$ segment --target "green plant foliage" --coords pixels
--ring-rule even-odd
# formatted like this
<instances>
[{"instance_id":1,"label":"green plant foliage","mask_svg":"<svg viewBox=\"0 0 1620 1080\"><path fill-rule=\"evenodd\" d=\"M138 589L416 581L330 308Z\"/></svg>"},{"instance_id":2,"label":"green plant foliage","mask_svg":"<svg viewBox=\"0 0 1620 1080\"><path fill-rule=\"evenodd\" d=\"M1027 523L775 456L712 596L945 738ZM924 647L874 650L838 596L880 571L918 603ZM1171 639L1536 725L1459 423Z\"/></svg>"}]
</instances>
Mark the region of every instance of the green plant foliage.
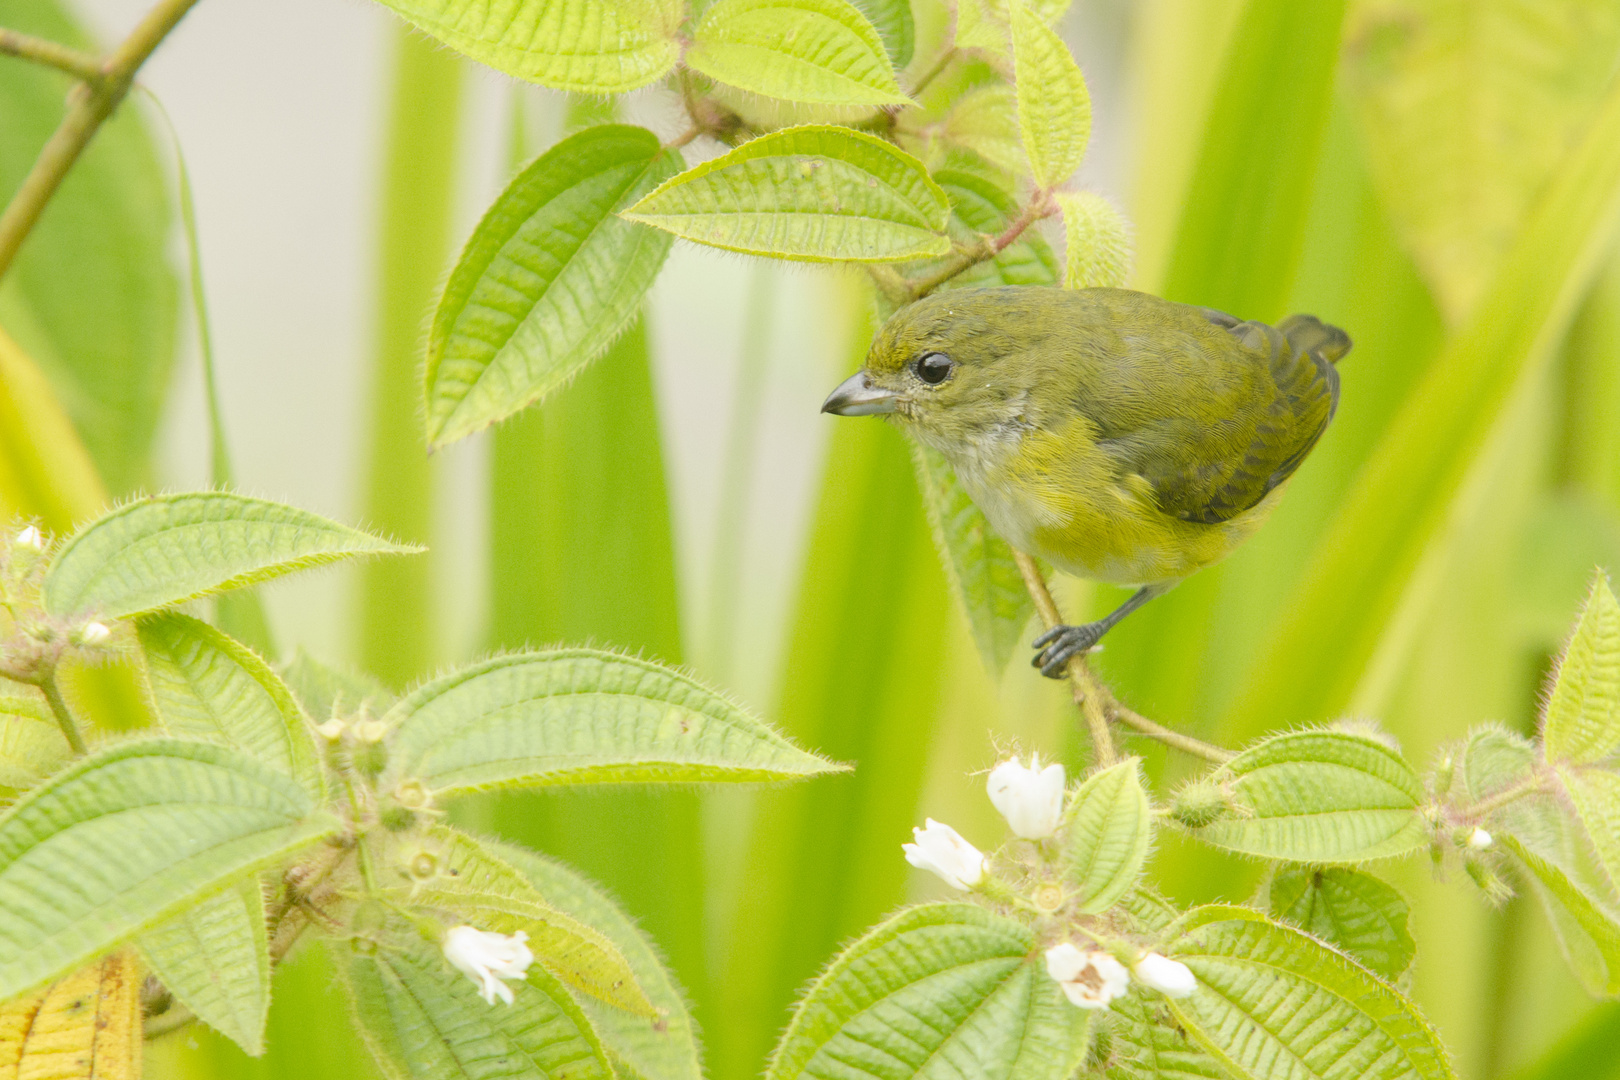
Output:
<instances>
[{"instance_id":1,"label":"green plant foliage","mask_svg":"<svg viewBox=\"0 0 1620 1080\"><path fill-rule=\"evenodd\" d=\"M1520 839L1505 833L1500 840L1520 863L1555 932L1567 962L1584 988L1593 995L1620 996L1620 916L1597 900L1588 889L1573 879L1554 862L1534 852Z\"/></svg>"},{"instance_id":2,"label":"green plant foliage","mask_svg":"<svg viewBox=\"0 0 1620 1080\"><path fill-rule=\"evenodd\" d=\"M17 790L29 787L54 771L68 760L70 749L59 728L42 707L27 699L0 697L0 796L8 789Z\"/></svg>"},{"instance_id":3,"label":"green plant foliage","mask_svg":"<svg viewBox=\"0 0 1620 1080\"><path fill-rule=\"evenodd\" d=\"M1059 192L1054 197L1062 213L1066 242L1064 285L1069 288L1122 287L1130 274L1131 246L1129 227L1117 208L1103 197L1090 192Z\"/></svg>"},{"instance_id":4,"label":"green plant foliage","mask_svg":"<svg viewBox=\"0 0 1620 1080\"><path fill-rule=\"evenodd\" d=\"M1519 735L1499 727L1491 726L1472 732L1463 748L1456 774L1461 779L1467 795L1475 801L1491 797L1527 779L1535 763L1535 750L1531 743Z\"/></svg>"},{"instance_id":5,"label":"green plant foliage","mask_svg":"<svg viewBox=\"0 0 1620 1080\"><path fill-rule=\"evenodd\" d=\"M480 928L507 934L527 933L529 947L538 961L574 989L646 1018L656 1013L619 949L600 933L556 909L525 877L476 839L447 826L435 826L396 843L396 863L413 868L424 860L433 863L431 872L412 873L409 883L393 887L396 902L443 911Z\"/></svg>"},{"instance_id":6,"label":"green plant foliage","mask_svg":"<svg viewBox=\"0 0 1620 1080\"><path fill-rule=\"evenodd\" d=\"M329 665L313 658L300 648L282 673L287 685L299 699L310 716L319 720L356 713L364 706L376 713L384 711L394 703L396 696L379 682L368 675Z\"/></svg>"},{"instance_id":7,"label":"green plant foliage","mask_svg":"<svg viewBox=\"0 0 1620 1080\"><path fill-rule=\"evenodd\" d=\"M1007 229L1018 215L1019 208L1016 197L983 168L975 169L959 163L953 167L937 170L932 177L946 193L952 208L950 231L953 240L961 244L973 243L985 235L995 236ZM1045 238L1033 229L1027 229L1021 236L991 259L969 268L947 282L941 289L986 287L1002 285L1053 285L1059 278L1058 262Z\"/></svg>"},{"instance_id":8,"label":"green plant foliage","mask_svg":"<svg viewBox=\"0 0 1620 1080\"><path fill-rule=\"evenodd\" d=\"M1419 808L1426 798L1421 782L1399 753L1367 737L1334 731L1302 731L1273 736L1239 755L1215 773L1216 781L1230 785L1235 811L1194 832L1200 839L1228 849L1262 857L1323 864L1350 863L1402 854L1421 848L1429 838Z\"/></svg>"},{"instance_id":9,"label":"green plant foliage","mask_svg":"<svg viewBox=\"0 0 1620 1080\"><path fill-rule=\"evenodd\" d=\"M1013 88L1005 83L996 82L977 87L964 94L953 103L940 124L940 137L948 144L968 150L1011 175L1027 174L1029 162L1018 136L1016 97Z\"/></svg>"},{"instance_id":10,"label":"green plant foliage","mask_svg":"<svg viewBox=\"0 0 1620 1080\"><path fill-rule=\"evenodd\" d=\"M636 1015L579 993L575 997L597 1032L618 1070L651 1080L701 1080L702 1070L696 1034L683 995L661 960L654 942L604 892L564 865L514 845L485 843L486 847L524 875L550 904L602 933L619 948L654 1007L659 1010L659 1021L655 1025Z\"/></svg>"},{"instance_id":11,"label":"green plant foliage","mask_svg":"<svg viewBox=\"0 0 1620 1080\"><path fill-rule=\"evenodd\" d=\"M912 60L915 43L915 24L910 0L851 0L879 33L890 61L895 71L903 68Z\"/></svg>"},{"instance_id":12,"label":"green plant foliage","mask_svg":"<svg viewBox=\"0 0 1620 1080\"><path fill-rule=\"evenodd\" d=\"M1024 925L968 904L933 904L904 911L876 927L841 953L805 994L766 1071L766 1080L793 1080L802 1077L890 1080L929 1075L943 1065L953 1074L997 1080L1064 1080L1078 1067L1086 1048L1090 1014L1069 1004L1057 983L1046 974L1032 934Z\"/></svg>"},{"instance_id":13,"label":"green plant foliage","mask_svg":"<svg viewBox=\"0 0 1620 1080\"><path fill-rule=\"evenodd\" d=\"M1091 130L1091 104L1084 78L1063 40L1032 10L1019 0L1012 0L1010 7L1018 128L1036 186L1048 190L1067 180L1080 165Z\"/></svg>"},{"instance_id":14,"label":"green plant foliage","mask_svg":"<svg viewBox=\"0 0 1620 1080\"><path fill-rule=\"evenodd\" d=\"M1153 839L1153 816L1142 779L1139 759L1130 758L1093 775L1071 796L1062 827L1066 832L1067 847L1063 854L1064 875L1075 891L1073 899L1081 913L1100 913L1113 907L1138 882Z\"/></svg>"},{"instance_id":15,"label":"green plant foliage","mask_svg":"<svg viewBox=\"0 0 1620 1080\"><path fill-rule=\"evenodd\" d=\"M1071 0L1034 0L1026 5L1023 0L956 0L957 17L955 29L955 43L957 47L981 50L995 58L1003 58L1009 55L1010 9L1016 6L1028 6L1047 27L1057 21L1070 6Z\"/></svg>"},{"instance_id":16,"label":"green plant foliage","mask_svg":"<svg viewBox=\"0 0 1620 1080\"><path fill-rule=\"evenodd\" d=\"M163 728L173 734L221 741L296 778L318 798L323 792L324 778L309 721L289 689L258 655L217 629L189 616L171 612L142 618L137 626L155 711Z\"/></svg>"},{"instance_id":17,"label":"green plant foliage","mask_svg":"<svg viewBox=\"0 0 1620 1080\"><path fill-rule=\"evenodd\" d=\"M934 539L955 594L962 605L986 670L998 677L1019 646L1034 609L1009 545L1001 539L963 488L942 454L919 443L912 446L912 455Z\"/></svg>"},{"instance_id":18,"label":"green plant foliage","mask_svg":"<svg viewBox=\"0 0 1620 1080\"><path fill-rule=\"evenodd\" d=\"M717 0L703 15L694 30L692 44L684 58L689 67L720 82L766 96L807 103L874 106L910 104L910 99L901 91L879 32L858 7L846 0Z\"/></svg>"},{"instance_id":19,"label":"green plant foliage","mask_svg":"<svg viewBox=\"0 0 1620 1080\"><path fill-rule=\"evenodd\" d=\"M1586 769L1581 771L1559 770L1559 777L1574 809L1576 817L1587 833L1594 851L1607 874L1612 887L1620 888L1620 774L1596 769Z\"/></svg>"},{"instance_id":20,"label":"green plant foliage","mask_svg":"<svg viewBox=\"0 0 1620 1080\"><path fill-rule=\"evenodd\" d=\"M81 759L23 797L0 818L0 1000L7 999L60 974L190 906L260 868L282 860L337 828L336 818L315 806L309 793L293 779L226 746L167 738L153 738L114 744Z\"/></svg>"},{"instance_id":21,"label":"green plant foliage","mask_svg":"<svg viewBox=\"0 0 1620 1080\"><path fill-rule=\"evenodd\" d=\"M45 610L58 615L92 613L105 617L127 617L347 558L370 555L410 553L418 549L402 546L289 506L230 493L200 492L146 497L121 506L84 527L57 552L43 584Z\"/></svg>"},{"instance_id":22,"label":"green plant foliage","mask_svg":"<svg viewBox=\"0 0 1620 1080\"><path fill-rule=\"evenodd\" d=\"M1279 1076L1315 1080L1450 1080L1456 1076L1435 1033L1406 998L1342 955L1300 931L1272 921L1258 911L1229 905L1210 905L1190 912L1165 950L1193 970L1201 986L1192 996L1167 1002L1180 1025L1237 1079L1266 1080Z\"/></svg>"},{"instance_id":23,"label":"green plant foliage","mask_svg":"<svg viewBox=\"0 0 1620 1080\"><path fill-rule=\"evenodd\" d=\"M1451 322L1460 321L1479 300L1537 197L1593 113L1612 77L1615 52L1620 46L1620 9L1602 0L1478 0L1465 4L1440 4L1414 0L1365 0L1354 5L1346 32L1348 81L1361 116L1372 174L1391 215Z\"/></svg>"},{"instance_id":24,"label":"green plant foliage","mask_svg":"<svg viewBox=\"0 0 1620 1080\"><path fill-rule=\"evenodd\" d=\"M151 450L176 358L180 290L168 257L172 212L168 180L146 123L145 110L133 102L110 117L62 183L0 289L0 322L46 373L108 488L120 496L150 482ZM0 126L0 191L6 199L20 187L35 158L62 119L71 79L43 67L7 57L0 67L0 100L6 103ZM7 3L2 18L5 27L89 50L94 47L65 4L52 0Z\"/></svg>"},{"instance_id":25,"label":"green plant foliage","mask_svg":"<svg viewBox=\"0 0 1620 1080\"><path fill-rule=\"evenodd\" d=\"M806 125L762 136L670 179L622 214L697 242L729 250L801 261L889 262L945 254L951 247L945 231L950 207L943 191L929 177L921 162L880 138L836 126Z\"/></svg>"},{"instance_id":26,"label":"green plant foliage","mask_svg":"<svg viewBox=\"0 0 1620 1080\"><path fill-rule=\"evenodd\" d=\"M799 749L737 705L686 676L655 663L587 648L499 656L440 678L408 694L384 718L394 726L392 776L416 779L433 791L448 793L500 786L635 782L756 781L797 778L838 770L842 767Z\"/></svg>"},{"instance_id":27,"label":"green plant foliage","mask_svg":"<svg viewBox=\"0 0 1620 1080\"><path fill-rule=\"evenodd\" d=\"M1371 875L1346 868L1318 868L1283 866L1276 871L1269 884L1269 906L1271 914L1340 949L1384 980L1395 980L1409 968L1417 949L1408 929L1410 911L1406 902L1393 887Z\"/></svg>"},{"instance_id":28,"label":"green plant foliage","mask_svg":"<svg viewBox=\"0 0 1620 1080\"><path fill-rule=\"evenodd\" d=\"M389 1080L466 1080L470 1077L510 1080L612 1080L614 1073L591 1026L564 986L536 965L510 1005L491 1006L481 999L474 983L449 965L438 947L418 937L413 927L394 918L386 923L386 938L368 954L360 948L373 943L358 942L345 971L361 1032Z\"/></svg>"},{"instance_id":29,"label":"green plant foliage","mask_svg":"<svg viewBox=\"0 0 1620 1080\"><path fill-rule=\"evenodd\" d=\"M1228 1074L1176 1025L1167 1022L1139 998L1128 995L1111 1003L1107 1029L1109 1062L1105 1075L1108 1080L1228 1080Z\"/></svg>"},{"instance_id":30,"label":"green plant foliage","mask_svg":"<svg viewBox=\"0 0 1620 1080\"><path fill-rule=\"evenodd\" d=\"M667 234L620 218L615 213L679 171L679 153L663 149L651 131L631 126L601 125L570 136L524 169L489 209L468 242L440 298L428 344L425 378L427 434L431 446L452 442L516 412L562 386L613 343L637 316L643 295L665 261L672 240Z\"/></svg>"},{"instance_id":31,"label":"green plant foliage","mask_svg":"<svg viewBox=\"0 0 1620 1080\"><path fill-rule=\"evenodd\" d=\"M559 90L593 94L622 93L657 81L672 69L680 54L675 35L684 5L677 0L623 0L607 4L598 0L381 0L410 23L461 54L507 74Z\"/></svg>"},{"instance_id":32,"label":"green plant foliage","mask_svg":"<svg viewBox=\"0 0 1620 1080\"><path fill-rule=\"evenodd\" d=\"M1542 737L1546 757L1551 761L1586 764L1602 761L1620 748L1620 607L1605 578L1600 577L1593 585L1585 607L1562 658L1546 708Z\"/></svg>"},{"instance_id":33,"label":"green plant foliage","mask_svg":"<svg viewBox=\"0 0 1620 1080\"><path fill-rule=\"evenodd\" d=\"M262 888L257 877L247 877L237 885L207 899L141 935L137 942L150 970L177 999L197 1017L232 1040L252 1057L263 1053L265 1027L270 1002L271 976Z\"/></svg>"}]
</instances>

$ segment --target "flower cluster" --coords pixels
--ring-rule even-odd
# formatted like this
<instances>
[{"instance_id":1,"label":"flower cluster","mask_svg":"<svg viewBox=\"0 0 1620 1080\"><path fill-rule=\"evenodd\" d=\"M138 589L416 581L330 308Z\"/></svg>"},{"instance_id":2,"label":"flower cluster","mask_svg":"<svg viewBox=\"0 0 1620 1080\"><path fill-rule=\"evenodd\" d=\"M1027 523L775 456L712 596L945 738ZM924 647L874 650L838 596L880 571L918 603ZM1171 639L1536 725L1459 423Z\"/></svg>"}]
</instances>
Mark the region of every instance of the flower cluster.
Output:
<instances>
[{"instance_id":1,"label":"flower cluster","mask_svg":"<svg viewBox=\"0 0 1620 1080\"><path fill-rule=\"evenodd\" d=\"M520 931L512 935L480 930L465 924L452 927L446 932L442 944L443 953L450 963L480 986L480 995L492 1006L497 996L509 1006L515 999L514 991L501 980L523 980L535 958L526 943L528 939L526 932Z\"/></svg>"},{"instance_id":2,"label":"flower cluster","mask_svg":"<svg viewBox=\"0 0 1620 1080\"><path fill-rule=\"evenodd\" d=\"M1066 939L1044 950L1046 970L1073 1005L1085 1009L1102 1009L1127 992L1132 982L1174 999L1194 994L1198 983L1192 971L1183 963L1125 941L1112 941L1089 930L1082 930L1094 943L1084 947ZM1061 832L1066 794L1066 774L1061 763L1042 765L1038 755L1032 755L1027 766L1015 758L1001 762L989 774L986 794L1016 836L1028 841L1045 841ZM951 827L929 817L923 828L914 829L914 841L901 847L909 864L934 873L955 890L984 892L999 898L1009 891L989 874L987 856ZM1058 904L1041 902L1046 885L1028 906L1049 914ZM1129 968L1119 957L1130 959Z\"/></svg>"}]
</instances>

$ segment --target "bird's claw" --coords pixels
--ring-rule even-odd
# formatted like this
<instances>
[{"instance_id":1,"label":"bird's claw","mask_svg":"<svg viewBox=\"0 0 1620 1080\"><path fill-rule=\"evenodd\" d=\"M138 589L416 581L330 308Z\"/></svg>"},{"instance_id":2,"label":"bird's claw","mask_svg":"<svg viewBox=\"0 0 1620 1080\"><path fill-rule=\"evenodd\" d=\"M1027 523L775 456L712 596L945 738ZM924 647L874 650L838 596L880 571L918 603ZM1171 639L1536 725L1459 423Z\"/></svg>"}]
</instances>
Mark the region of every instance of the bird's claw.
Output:
<instances>
[{"instance_id":1,"label":"bird's claw","mask_svg":"<svg viewBox=\"0 0 1620 1080\"><path fill-rule=\"evenodd\" d=\"M1054 679L1063 679L1066 675L1068 661L1076 655L1086 652L1095 646L1107 627L1100 623L1088 623L1076 626L1064 625L1053 627L1033 642L1033 647L1039 651L1032 661L1032 666L1039 668L1044 676Z\"/></svg>"}]
</instances>

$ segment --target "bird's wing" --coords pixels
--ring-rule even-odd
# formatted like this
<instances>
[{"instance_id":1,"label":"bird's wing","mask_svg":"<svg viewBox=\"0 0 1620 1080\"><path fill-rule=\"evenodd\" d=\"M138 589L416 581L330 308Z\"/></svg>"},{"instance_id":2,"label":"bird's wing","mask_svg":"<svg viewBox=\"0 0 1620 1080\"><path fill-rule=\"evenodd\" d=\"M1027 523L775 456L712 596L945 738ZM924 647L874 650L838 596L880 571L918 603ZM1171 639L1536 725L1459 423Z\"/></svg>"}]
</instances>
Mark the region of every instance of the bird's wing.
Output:
<instances>
[{"instance_id":1,"label":"bird's wing","mask_svg":"<svg viewBox=\"0 0 1620 1080\"><path fill-rule=\"evenodd\" d=\"M1253 507L1294 472L1325 429L1336 408L1340 384L1333 362L1350 349L1348 336L1310 316L1293 316L1276 328L1255 322L1240 322L1219 312L1204 310L1209 321L1229 332L1257 364L1256 378L1243 389L1226 395L1234 400L1228 423L1214 424L1177 417L1155 425L1156 432L1136 431L1131 436L1109 440L1124 470L1139 474L1151 485L1161 510L1184 520L1210 524L1225 522Z\"/></svg>"}]
</instances>

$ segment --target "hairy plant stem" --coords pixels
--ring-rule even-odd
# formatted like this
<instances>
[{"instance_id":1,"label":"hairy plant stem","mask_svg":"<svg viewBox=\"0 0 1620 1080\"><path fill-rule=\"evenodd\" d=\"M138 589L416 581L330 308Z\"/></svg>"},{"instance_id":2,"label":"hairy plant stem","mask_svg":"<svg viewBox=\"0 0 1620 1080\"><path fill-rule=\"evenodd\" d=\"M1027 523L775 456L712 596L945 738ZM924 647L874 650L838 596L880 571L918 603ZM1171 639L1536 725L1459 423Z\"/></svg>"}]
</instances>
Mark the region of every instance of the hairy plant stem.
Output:
<instances>
[{"instance_id":1,"label":"hairy plant stem","mask_svg":"<svg viewBox=\"0 0 1620 1080\"><path fill-rule=\"evenodd\" d=\"M1076 703L1081 709L1099 751L1099 763L1108 764L1115 760L1112 742L1107 724L1111 721L1120 723L1140 734L1188 754L1219 764L1229 761L1236 756L1233 752L1172 730L1139 714L1120 703L1105 684L1096 679L1082 655L1071 658L1068 668ZM1033 558L1022 552L1014 551L1015 559L1045 628L1049 630L1063 622L1038 565Z\"/></svg>"},{"instance_id":2,"label":"hairy plant stem","mask_svg":"<svg viewBox=\"0 0 1620 1080\"><path fill-rule=\"evenodd\" d=\"M959 50L953 46L943 51L935 61L914 83L911 90L911 96L915 98L923 93L934 80L944 73L959 54Z\"/></svg>"},{"instance_id":3,"label":"hairy plant stem","mask_svg":"<svg viewBox=\"0 0 1620 1080\"><path fill-rule=\"evenodd\" d=\"M120 45L99 65L97 78L85 78L70 91L67 114L40 153L26 178L0 216L0 278L4 277L55 192L101 126L127 94L140 67L198 0L160 0Z\"/></svg>"},{"instance_id":4,"label":"hairy plant stem","mask_svg":"<svg viewBox=\"0 0 1620 1080\"><path fill-rule=\"evenodd\" d=\"M1117 757L1104 707L1104 690L1091 672L1083 654L1071 657L1066 667L1073 689L1074 699L1088 725L1098 763L1104 766L1115 764ZM1039 567L1031 556L1015 550L1015 560L1044 625L1049 630L1062 624L1063 620Z\"/></svg>"},{"instance_id":5,"label":"hairy plant stem","mask_svg":"<svg viewBox=\"0 0 1620 1080\"><path fill-rule=\"evenodd\" d=\"M6 28L0 28L0 55L12 56L57 69L89 83L99 82L104 76L99 59L87 53L52 41Z\"/></svg>"},{"instance_id":6,"label":"hairy plant stem","mask_svg":"<svg viewBox=\"0 0 1620 1080\"><path fill-rule=\"evenodd\" d=\"M1466 820L1475 820L1493 811L1529 795L1540 793L1547 788L1544 779L1540 774L1532 776L1493 795L1467 806L1458 808L1457 815Z\"/></svg>"},{"instance_id":7,"label":"hairy plant stem","mask_svg":"<svg viewBox=\"0 0 1620 1080\"><path fill-rule=\"evenodd\" d=\"M995 257L1012 244L1036 221L1051 214L1056 206L1046 192L1037 192L1002 233L994 237L985 236L980 244L958 250L945 264L932 273L909 282L910 300L920 299L971 267Z\"/></svg>"},{"instance_id":8,"label":"hairy plant stem","mask_svg":"<svg viewBox=\"0 0 1620 1080\"><path fill-rule=\"evenodd\" d=\"M84 755L89 751L72 715L71 711L57 684L54 666L44 672L37 683L43 692L52 710L63 733L75 754Z\"/></svg>"}]
</instances>

